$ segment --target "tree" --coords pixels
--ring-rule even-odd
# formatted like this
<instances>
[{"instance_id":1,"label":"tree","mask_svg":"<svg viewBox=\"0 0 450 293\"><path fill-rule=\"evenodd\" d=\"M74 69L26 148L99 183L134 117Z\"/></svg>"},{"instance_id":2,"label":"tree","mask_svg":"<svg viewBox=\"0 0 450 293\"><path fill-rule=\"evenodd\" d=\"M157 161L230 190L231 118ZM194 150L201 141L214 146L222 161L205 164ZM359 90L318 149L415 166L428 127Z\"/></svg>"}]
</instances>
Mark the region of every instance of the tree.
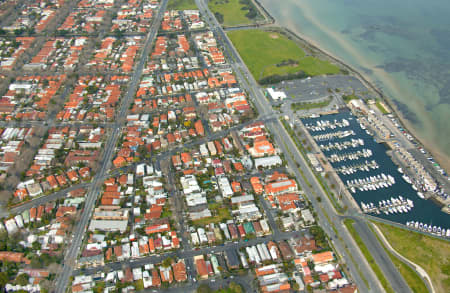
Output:
<instances>
[{"instance_id":1,"label":"tree","mask_svg":"<svg viewBox=\"0 0 450 293\"><path fill-rule=\"evenodd\" d=\"M41 249L41 244L37 241L36 241L32 243L32 247L34 251L37 251Z\"/></svg>"},{"instance_id":2,"label":"tree","mask_svg":"<svg viewBox=\"0 0 450 293\"><path fill-rule=\"evenodd\" d=\"M169 267L170 267L171 263L172 265L173 259L171 257L167 257L162 263L162 266L166 268Z\"/></svg>"},{"instance_id":3,"label":"tree","mask_svg":"<svg viewBox=\"0 0 450 293\"><path fill-rule=\"evenodd\" d=\"M196 292L199 293L211 293L213 292L211 288L210 289L209 285L205 284L201 284L197 289Z\"/></svg>"},{"instance_id":4,"label":"tree","mask_svg":"<svg viewBox=\"0 0 450 293\"><path fill-rule=\"evenodd\" d=\"M224 15L218 12L215 12L215 16L217 20L219 23L223 23L224 21Z\"/></svg>"},{"instance_id":5,"label":"tree","mask_svg":"<svg viewBox=\"0 0 450 293\"><path fill-rule=\"evenodd\" d=\"M8 283L9 279L8 274L5 272L0 272L0 287L4 288L7 283Z\"/></svg>"},{"instance_id":6,"label":"tree","mask_svg":"<svg viewBox=\"0 0 450 293\"><path fill-rule=\"evenodd\" d=\"M118 39L122 38L123 36L123 32L121 30L117 29L115 29L114 32L115 37Z\"/></svg>"},{"instance_id":7,"label":"tree","mask_svg":"<svg viewBox=\"0 0 450 293\"><path fill-rule=\"evenodd\" d=\"M141 280L136 281L134 284L136 291L139 291L144 290L144 286L142 278Z\"/></svg>"},{"instance_id":8,"label":"tree","mask_svg":"<svg viewBox=\"0 0 450 293\"><path fill-rule=\"evenodd\" d=\"M19 275L18 275L15 280L17 284L23 286L27 285L29 280L29 276L27 274L23 273Z\"/></svg>"},{"instance_id":9,"label":"tree","mask_svg":"<svg viewBox=\"0 0 450 293\"><path fill-rule=\"evenodd\" d=\"M238 284L234 282L231 282L229 286L230 290L231 290L235 293L242 293L244 292L241 285Z\"/></svg>"}]
</instances>

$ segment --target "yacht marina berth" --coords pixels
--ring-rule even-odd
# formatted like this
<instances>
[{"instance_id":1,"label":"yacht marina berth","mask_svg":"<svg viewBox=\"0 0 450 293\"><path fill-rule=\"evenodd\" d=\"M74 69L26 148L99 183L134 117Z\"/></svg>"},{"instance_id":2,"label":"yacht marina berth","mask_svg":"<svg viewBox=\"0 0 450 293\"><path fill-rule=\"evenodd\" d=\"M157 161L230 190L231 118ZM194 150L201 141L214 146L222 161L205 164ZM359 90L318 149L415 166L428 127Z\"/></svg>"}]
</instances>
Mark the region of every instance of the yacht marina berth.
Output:
<instances>
[{"instance_id":1,"label":"yacht marina berth","mask_svg":"<svg viewBox=\"0 0 450 293\"><path fill-rule=\"evenodd\" d=\"M444 190L435 185L433 180L420 168L420 164L408 156L409 152L399 148L399 144L395 142L387 144L380 134L381 125L373 126L370 121L376 121L373 117L369 120L362 114L357 111L343 109L337 113L303 117L301 121L309 133L320 151L329 163L341 182L349 192L348 196L353 197L363 213L402 224L413 222L424 223L423 227L417 229L424 232L437 234L438 227L441 227L440 236L448 237L442 234L443 229L450 229L450 215L441 211L441 207L427 198L439 192L445 194ZM424 228L425 223L434 223L430 230L429 224ZM432 232L435 224L437 232ZM404 160L410 164L403 164Z\"/></svg>"}]
</instances>

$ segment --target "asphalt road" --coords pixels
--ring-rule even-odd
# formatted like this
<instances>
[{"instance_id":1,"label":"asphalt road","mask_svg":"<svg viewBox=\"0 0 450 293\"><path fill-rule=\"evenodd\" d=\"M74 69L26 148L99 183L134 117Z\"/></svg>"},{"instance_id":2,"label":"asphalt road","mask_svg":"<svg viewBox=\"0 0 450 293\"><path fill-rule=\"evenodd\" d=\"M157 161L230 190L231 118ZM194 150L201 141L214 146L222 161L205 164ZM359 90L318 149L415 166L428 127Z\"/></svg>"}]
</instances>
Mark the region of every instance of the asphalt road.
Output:
<instances>
[{"instance_id":1,"label":"asphalt road","mask_svg":"<svg viewBox=\"0 0 450 293\"><path fill-rule=\"evenodd\" d=\"M408 150L417 161L424 166L427 171L431 174L446 191L446 192L450 192L450 181L445 177L437 171L433 164L426 158L432 155L428 152L424 154L420 152L415 144L407 139L400 130L393 122L390 118L383 114L377 109L375 109L375 114L386 126L395 136L394 140L398 140L403 147ZM396 119L398 124L400 122Z\"/></svg>"},{"instance_id":2,"label":"asphalt road","mask_svg":"<svg viewBox=\"0 0 450 293\"><path fill-rule=\"evenodd\" d=\"M66 197L69 192L80 188L84 188L88 187L92 183L88 182L83 183L77 184L61 190L57 192L52 193L48 195L39 197L26 202L10 209L10 212L14 214L18 214L30 209L30 208L46 204L47 202L56 200L62 198Z\"/></svg>"},{"instance_id":3,"label":"asphalt road","mask_svg":"<svg viewBox=\"0 0 450 293\"><path fill-rule=\"evenodd\" d=\"M384 249L381 245L376 237L370 229L367 223L360 220L355 222L354 227L356 231L363 240L370 252L371 251L378 251L373 256L376 262L382 270L386 278L389 282L396 292L412 292L405 281L401 276Z\"/></svg>"},{"instance_id":4,"label":"asphalt road","mask_svg":"<svg viewBox=\"0 0 450 293\"><path fill-rule=\"evenodd\" d=\"M277 144L286 156L290 169L293 170L302 188L306 192L318 215L318 222L333 239L333 243L337 251L346 261L352 276L362 292L383 292L380 284L343 224L342 219L336 212L308 165L279 121L278 116L274 111L232 44L212 14L203 0L196 0L198 6L203 13L208 16L206 20L224 47L224 52L242 85L248 92L250 98L259 111L258 121L264 121L274 137ZM139 61L131 78L127 93L121 101L121 105L115 122L105 124L106 127L112 128L111 134L106 143L103 155L102 166L91 182L79 184L44 197L38 198L12 209L13 213L18 213L37 205L66 196L68 191L82 187L89 187L84 208L80 220L74 229L72 242L66 251L63 270L58 277L55 288L55 292L65 292L69 277L72 275L88 224L97 199L102 187L103 180L108 174L114 152L128 109L138 85L153 42L157 34L168 0L163 0L147 36ZM195 270L191 259L196 255L221 252L231 249L238 250L243 247L255 245L259 243L266 243L270 240L278 241L290 239L301 234L301 232L283 232L279 230L271 211L266 202L261 198L261 203L268 218L273 234L265 237L244 241L227 243L222 246L210 247L194 250L188 245L187 239L183 239L184 248L175 252L112 263L102 266L88 269L83 272L90 273L103 271L106 267L117 270L126 265L132 268L142 266L149 263L157 263L170 256L186 259L190 275L195 276ZM409 288L371 231L362 217L352 217L355 221L355 228L358 232L396 292L410 292ZM183 148L190 148L208 141L220 138L228 134L231 130L238 129L253 122L253 120L221 132L209 133L205 138L192 141L157 156L158 161L164 159ZM197 284L192 283L182 288L173 288L168 291L178 292L196 288ZM27 127L39 125L34 122L21 122L17 124ZM228 281L217 279L215 286L225 285ZM370 288L366 286L360 275L364 274ZM357 212L349 208L349 215ZM242 279L246 290L251 290ZM297 165L304 171L302 175L298 169ZM174 178L168 178L172 184ZM323 198L320 203L316 198ZM77 269L76 273L82 272Z\"/></svg>"},{"instance_id":5,"label":"asphalt road","mask_svg":"<svg viewBox=\"0 0 450 293\"><path fill-rule=\"evenodd\" d=\"M158 263L169 257L189 260L198 255L203 255L207 254L224 252L224 251L232 249L237 251L244 247L253 246L262 243L266 243L270 241L275 241L288 240L302 235L302 232L298 231L292 232L281 232L278 236L272 235L251 239L247 241L242 240L233 242L228 242L223 245L209 247L205 247L197 249L181 249L171 252L134 259L127 260L108 263L103 266L92 267L82 270L80 269L75 271L75 274L83 273L89 274L93 274L97 272L103 271L107 268L114 270L118 270L122 269L124 265L131 268L142 267L146 264L153 263Z\"/></svg>"},{"instance_id":6,"label":"asphalt road","mask_svg":"<svg viewBox=\"0 0 450 293\"><path fill-rule=\"evenodd\" d=\"M162 0L159 10L153 22L148 34L138 63L133 73L126 95L122 100L118 116L116 120L117 127L113 129L112 133L105 145L103 157L103 163L99 171L94 178L91 187L88 191L84 208L80 219L74 230L72 241L65 256L63 270L57 279L55 291L59 293L65 292L69 278L72 274L82 242L98 196L101 190L104 176L111 165L112 156L120 134L120 123L123 123L125 117L129 106L133 98L142 74L143 69L153 42L157 34L168 0Z\"/></svg>"},{"instance_id":7,"label":"asphalt road","mask_svg":"<svg viewBox=\"0 0 450 293\"><path fill-rule=\"evenodd\" d=\"M365 259L362 255L348 232L344 227L332 205L329 201L306 162L279 121L275 122L270 122L266 124L274 135L276 143L280 146L287 158L289 165L292 169L318 214L319 222L328 235L335 235L333 243L339 254L343 256L346 261L353 277L362 292L382 292L383 290L378 280ZM234 56L228 60L235 60L237 63L231 63L243 86L245 86L261 115L269 115L273 114L272 108L264 96L259 87L232 44L202 0L196 0L196 2L202 12L209 16L208 20L214 32L220 36L225 48L225 52L229 57ZM385 262L379 263L382 271L391 272L393 277L404 281L396 268L391 263ZM385 252L375 245L372 245L370 250L375 259L382 260ZM411 292L398 283L391 284L396 292ZM306 182L305 182L296 165L299 164L308 182L313 185L311 189ZM372 233L370 230L365 230L366 234L362 241L369 242L368 235ZM369 285L369 289L359 274L363 274ZM332 222L340 237L336 236L332 227ZM319 203L315 197L314 194L324 199ZM360 225L362 220L358 218L356 221ZM243 77L242 72L244 72L246 78ZM364 226L358 226L363 229Z\"/></svg>"},{"instance_id":8,"label":"asphalt road","mask_svg":"<svg viewBox=\"0 0 450 293\"><path fill-rule=\"evenodd\" d=\"M285 133L284 128L279 122L272 126L275 128L274 132L280 142L285 153L289 164L294 171L296 176L318 215L318 222L328 235L332 236L334 246L340 255L342 255L350 270L352 276L360 289L364 292L383 292L382 288L370 267L354 242L351 236L345 228L327 197L324 193L316 179L310 170L306 162L288 135ZM303 174L312 187L309 187L308 183L304 180L302 175L296 166L298 162L304 173ZM367 279L369 287L368 289L363 279ZM320 203L317 199L317 197L323 198ZM333 224L338 234L336 235L332 225ZM288 155L290 151L294 158ZM283 137L279 134L284 133ZM363 274L364 278L363 277L359 274Z\"/></svg>"}]
</instances>

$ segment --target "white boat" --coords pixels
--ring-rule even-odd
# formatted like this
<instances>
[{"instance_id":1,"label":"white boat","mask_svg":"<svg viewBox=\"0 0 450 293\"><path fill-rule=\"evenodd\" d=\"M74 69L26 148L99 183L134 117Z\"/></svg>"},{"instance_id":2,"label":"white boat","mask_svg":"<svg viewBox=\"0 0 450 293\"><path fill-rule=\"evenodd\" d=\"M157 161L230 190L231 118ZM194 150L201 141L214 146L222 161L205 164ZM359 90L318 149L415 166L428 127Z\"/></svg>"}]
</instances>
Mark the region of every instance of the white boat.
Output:
<instances>
[{"instance_id":1,"label":"white boat","mask_svg":"<svg viewBox=\"0 0 450 293\"><path fill-rule=\"evenodd\" d=\"M403 175L402 177L407 183L411 184L412 183L410 179L407 175Z\"/></svg>"}]
</instances>

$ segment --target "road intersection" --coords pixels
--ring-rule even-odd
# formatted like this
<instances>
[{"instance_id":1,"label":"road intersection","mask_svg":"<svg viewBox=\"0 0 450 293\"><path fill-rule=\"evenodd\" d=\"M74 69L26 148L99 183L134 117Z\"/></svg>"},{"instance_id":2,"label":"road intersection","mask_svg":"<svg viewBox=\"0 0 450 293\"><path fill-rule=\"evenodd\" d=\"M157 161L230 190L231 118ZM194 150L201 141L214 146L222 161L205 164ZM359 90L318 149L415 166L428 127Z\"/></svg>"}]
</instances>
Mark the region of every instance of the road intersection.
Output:
<instances>
[{"instance_id":1,"label":"road intersection","mask_svg":"<svg viewBox=\"0 0 450 293\"><path fill-rule=\"evenodd\" d=\"M241 85L246 91L258 111L258 118L226 130L210 134L203 138L188 142L180 147L171 149L154 157L158 162L185 148L190 148L206 142L223 137L231 132L255 121L263 121L273 135L276 143L285 155L289 166L317 213L319 223L327 234L331 236L333 245L346 264L354 280L362 292L384 292L383 288L341 220L347 217L338 214L304 158L279 120L280 115L273 110L262 91L224 31L211 12L204 0L196 0L197 5L212 30L217 37ZM162 0L157 14L146 37L141 56L133 71L127 92L121 102L116 121L105 125L111 130L105 146L100 167L91 182L74 185L66 189L30 201L21 205L11 208L11 212L18 213L53 200L64 198L68 192L80 188L87 188L86 202L80 218L73 230L73 236L65 255L63 267L56 281L55 292L64 293L74 272L88 274L110 269L121 269L124 264L132 268L142 266L149 263L158 263L168 257L186 258L191 269L190 275L195 274L193 267L189 262L194 256L216 252L223 252L230 249L238 250L242 248L270 241L288 240L301 235L302 231L286 232L280 231L274 218L273 212L264 199L259 198L273 232L271 235L246 241L229 242L221 246L194 249L188 244L187 239L183 239L183 248L175 252L148 256L136 259L112 263L84 270L76 270L76 263L92 213L101 190L104 179L112 174L110 170L113 156L129 107L133 99L154 41L157 35L167 4L168 0ZM389 281L395 292L412 292L404 280L374 236L365 218L358 216L351 216L355 221L355 227ZM349 208L346 215L357 215L357 210ZM174 189L172 193L176 199L180 200L180 196ZM174 176L169 176L169 184L174 185ZM180 217L180 227L184 227L183 216ZM16 125L36 126L32 123ZM176 207L177 213L182 211L181 207ZM134 164L125 168L134 168ZM185 232L182 228L181 235Z\"/></svg>"}]
</instances>

